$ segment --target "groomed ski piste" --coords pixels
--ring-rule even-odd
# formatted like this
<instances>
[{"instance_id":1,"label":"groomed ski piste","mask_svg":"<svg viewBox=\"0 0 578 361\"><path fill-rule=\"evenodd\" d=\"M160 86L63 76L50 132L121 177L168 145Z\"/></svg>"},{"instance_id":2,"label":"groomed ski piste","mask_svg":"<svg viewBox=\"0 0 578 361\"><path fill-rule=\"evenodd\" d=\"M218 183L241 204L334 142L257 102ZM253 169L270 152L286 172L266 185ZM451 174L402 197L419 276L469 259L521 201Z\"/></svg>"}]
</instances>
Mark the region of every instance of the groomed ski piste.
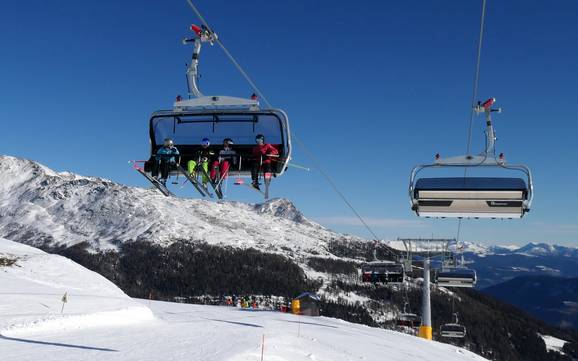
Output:
<instances>
[{"instance_id":1,"label":"groomed ski piste","mask_svg":"<svg viewBox=\"0 0 578 361\"><path fill-rule=\"evenodd\" d=\"M404 334L350 323L341 320L323 317L307 317L270 311L244 310L230 307L193 305L132 299L103 277L61 256L51 255L32 247L0 238L0 348L2 361L44 360L204 360L268 360L272 361L351 360L432 360L449 361L485 359L466 350L449 345L425 340ZM67 300L62 311L62 298L66 292Z\"/></svg>"}]
</instances>

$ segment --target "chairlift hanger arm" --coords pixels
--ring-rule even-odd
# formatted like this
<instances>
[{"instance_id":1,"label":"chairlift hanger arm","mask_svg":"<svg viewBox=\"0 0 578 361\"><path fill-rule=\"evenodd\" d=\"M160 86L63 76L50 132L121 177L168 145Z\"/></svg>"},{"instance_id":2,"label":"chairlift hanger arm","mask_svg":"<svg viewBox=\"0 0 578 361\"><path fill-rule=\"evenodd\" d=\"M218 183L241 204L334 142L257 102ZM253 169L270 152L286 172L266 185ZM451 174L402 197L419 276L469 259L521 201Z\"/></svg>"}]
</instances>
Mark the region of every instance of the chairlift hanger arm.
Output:
<instances>
[{"instance_id":1,"label":"chairlift hanger arm","mask_svg":"<svg viewBox=\"0 0 578 361\"><path fill-rule=\"evenodd\" d=\"M502 108L492 108L496 100L495 98L490 98L483 102L478 101L477 105L474 108L475 113L479 115L482 111L485 115L486 121L486 148L484 152L486 156L495 156L495 145L496 137L491 116L491 112L496 112L501 113Z\"/></svg>"},{"instance_id":2,"label":"chairlift hanger arm","mask_svg":"<svg viewBox=\"0 0 578 361\"><path fill-rule=\"evenodd\" d=\"M199 58L201 47L203 42L209 42L212 46L216 40L217 42L218 36L214 32L204 25L198 26L193 24L190 28L197 35L193 38L187 38L183 39L183 45L193 44L193 52L191 62L188 67L186 72L189 89L189 100L192 95L196 97L202 97L203 95L199 88L197 83L198 73Z\"/></svg>"}]
</instances>

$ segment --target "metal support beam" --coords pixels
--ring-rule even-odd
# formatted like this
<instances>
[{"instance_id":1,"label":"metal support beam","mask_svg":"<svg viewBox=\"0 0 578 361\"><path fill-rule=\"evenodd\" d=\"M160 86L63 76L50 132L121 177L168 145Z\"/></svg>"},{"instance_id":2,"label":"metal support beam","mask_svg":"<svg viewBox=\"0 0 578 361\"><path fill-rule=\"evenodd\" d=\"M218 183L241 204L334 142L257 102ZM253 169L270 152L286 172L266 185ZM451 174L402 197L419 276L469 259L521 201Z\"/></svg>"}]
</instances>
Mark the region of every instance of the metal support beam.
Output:
<instances>
[{"instance_id":1,"label":"metal support beam","mask_svg":"<svg viewBox=\"0 0 578 361\"><path fill-rule=\"evenodd\" d=\"M430 290L430 262L429 258L424 259L423 280L422 307L422 323L419 329L419 337L429 340L432 340L432 330L431 313Z\"/></svg>"}]
</instances>

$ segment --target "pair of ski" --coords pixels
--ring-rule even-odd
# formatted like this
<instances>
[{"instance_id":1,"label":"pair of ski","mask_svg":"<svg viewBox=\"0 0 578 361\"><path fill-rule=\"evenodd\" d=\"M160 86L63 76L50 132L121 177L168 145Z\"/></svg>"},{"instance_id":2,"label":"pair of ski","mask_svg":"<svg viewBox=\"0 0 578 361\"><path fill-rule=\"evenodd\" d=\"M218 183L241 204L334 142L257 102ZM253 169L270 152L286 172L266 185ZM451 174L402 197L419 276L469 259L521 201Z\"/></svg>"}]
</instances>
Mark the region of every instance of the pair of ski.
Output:
<instances>
[{"instance_id":1,"label":"pair of ski","mask_svg":"<svg viewBox=\"0 0 578 361\"><path fill-rule=\"evenodd\" d=\"M158 179L149 175L140 167L133 163L133 168L138 172L144 177L155 187L164 195L168 197L173 195L168 189L165 184ZM197 179L189 174L181 165L177 165L177 170L186 177L188 181L192 184L199 193L203 196L213 197L213 195L206 186L201 183L199 183ZM223 198L222 192L218 186L212 182L211 183L219 199ZM204 169L203 170L207 178L209 178Z\"/></svg>"},{"instance_id":2,"label":"pair of ski","mask_svg":"<svg viewBox=\"0 0 578 361\"><path fill-rule=\"evenodd\" d=\"M134 167L134 169L142 175L154 186L164 195L168 197L168 196L172 196L172 194L168 189L165 184L164 184L156 178L153 177L147 174L142 168L138 167Z\"/></svg>"},{"instance_id":3,"label":"pair of ski","mask_svg":"<svg viewBox=\"0 0 578 361\"><path fill-rule=\"evenodd\" d=\"M186 170L180 165L176 165L178 169L196 189L202 196L207 196L212 198L213 195L206 186L198 181L196 177L193 176ZM203 176L210 180L209 181L215 193L219 199L223 199L223 195L220 186L220 180L218 183L212 181L209 175L203 167L199 167L201 171Z\"/></svg>"},{"instance_id":4,"label":"pair of ski","mask_svg":"<svg viewBox=\"0 0 578 361\"><path fill-rule=\"evenodd\" d=\"M206 186L201 183L180 165L177 165L177 170L187 178L187 179L199 193L203 196L213 197L213 195ZM140 167L133 165L133 168L143 176L164 195L168 197L173 195L168 189L164 183L149 175ZM269 188L271 181L271 174L264 174L264 182L265 190L257 189L251 184L247 184L243 182L235 182L236 185L243 185L259 193L267 200L269 197ZM210 181L210 183L216 194L219 199L224 198L220 188L221 180L217 183ZM209 174L201 167L203 175L210 180Z\"/></svg>"}]
</instances>

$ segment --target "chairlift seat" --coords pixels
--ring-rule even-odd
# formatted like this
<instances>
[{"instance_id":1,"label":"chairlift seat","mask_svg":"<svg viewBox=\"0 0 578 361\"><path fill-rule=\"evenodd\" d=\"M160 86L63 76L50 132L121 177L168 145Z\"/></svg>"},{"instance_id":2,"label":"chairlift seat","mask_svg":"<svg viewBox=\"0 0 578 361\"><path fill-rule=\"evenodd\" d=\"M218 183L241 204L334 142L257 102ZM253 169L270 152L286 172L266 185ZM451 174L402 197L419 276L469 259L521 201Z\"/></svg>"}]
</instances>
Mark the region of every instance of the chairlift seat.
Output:
<instances>
[{"instance_id":1,"label":"chairlift seat","mask_svg":"<svg viewBox=\"0 0 578 361\"><path fill-rule=\"evenodd\" d=\"M521 218L527 210L528 188L524 179L517 178L467 177L448 177L446 178L421 178L416 181L414 189L414 210L419 216L428 217L452 217L475 218Z\"/></svg>"},{"instance_id":2,"label":"chairlift seat","mask_svg":"<svg viewBox=\"0 0 578 361\"><path fill-rule=\"evenodd\" d=\"M234 175L247 176L251 176L251 170L255 161L253 153L254 144L236 144L231 147L236 153L236 162L230 164L229 173ZM187 165L190 160L198 161L197 157L198 151L204 148L199 144L185 144L187 145L174 144L179 151L180 155L180 165L187 170ZM271 172L276 176L283 173L282 167L284 163L275 159L271 163ZM210 146L209 149L214 152L213 160L217 160L219 152L222 148L221 142ZM152 154L150 158L145 164L145 171L150 173L155 158ZM282 144L272 144L273 147L278 150L279 154L284 154L284 148ZM177 175L176 167L171 171L171 175ZM157 150L162 146L157 146Z\"/></svg>"}]
</instances>

